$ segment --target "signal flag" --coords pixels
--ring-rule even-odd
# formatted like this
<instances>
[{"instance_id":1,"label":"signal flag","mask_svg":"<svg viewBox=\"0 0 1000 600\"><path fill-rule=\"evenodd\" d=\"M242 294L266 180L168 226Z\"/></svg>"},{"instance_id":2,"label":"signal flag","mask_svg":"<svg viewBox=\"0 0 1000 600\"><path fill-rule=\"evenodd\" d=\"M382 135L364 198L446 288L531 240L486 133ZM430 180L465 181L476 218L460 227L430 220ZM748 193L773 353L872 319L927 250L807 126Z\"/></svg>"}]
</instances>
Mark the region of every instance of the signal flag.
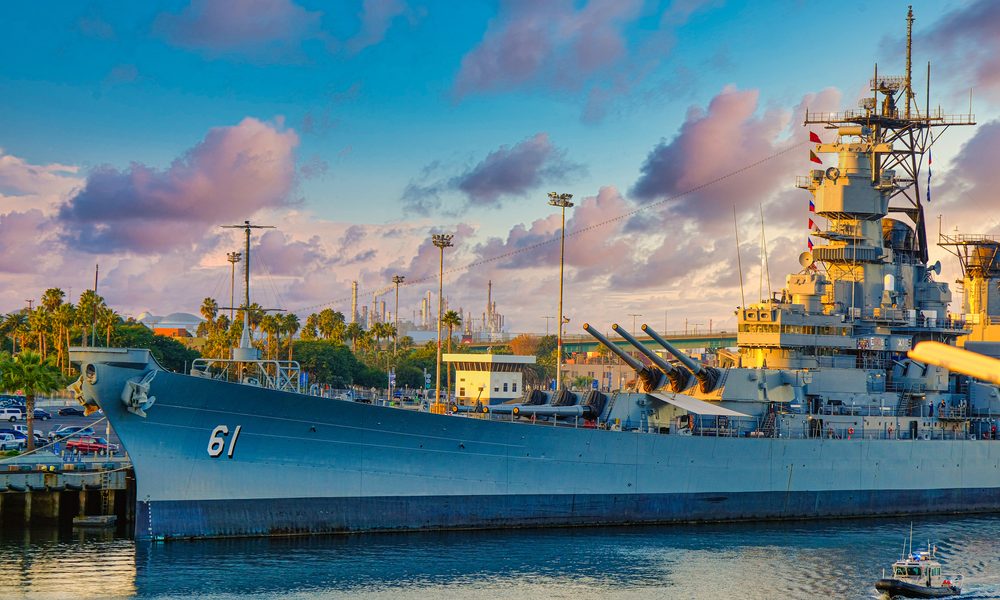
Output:
<instances>
[{"instance_id":1,"label":"signal flag","mask_svg":"<svg viewBox=\"0 0 1000 600\"><path fill-rule=\"evenodd\" d=\"M810 161L815 163L822 164L823 164L819 157L818 157L811 149L809 153L810 157Z\"/></svg>"},{"instance_id":2,"label":"signal flag","mask_svg":"<svg viewBox=\"0 0 1000 600\"><path fill-rule=\"evenodd\" d=\"M811 131L809 133L809 138L810 142L817 143L822 143L822 141L819 136L815 133Z\"/></svg>"},{"instance_id":3,"label":"signal flag","mask_svg":"<svg viewBox=\"0 0 1000 600\"><path fill-rule=\"evenodd\" d=\"M807 238L807 244L808 248L810 251L812 250L814 246L812 241L811 238Z\"/></svg>"},{"instance_id":4,"label":"signal flag","mask_svg":"<svg viewBox=\"0 0 1000 600\"><path fill-rule=\"evenodd\" d=\"M811 199L810 198L809 205L809 212L815 213L815 205L813 200Z\"/></svg>"}]
</instances>

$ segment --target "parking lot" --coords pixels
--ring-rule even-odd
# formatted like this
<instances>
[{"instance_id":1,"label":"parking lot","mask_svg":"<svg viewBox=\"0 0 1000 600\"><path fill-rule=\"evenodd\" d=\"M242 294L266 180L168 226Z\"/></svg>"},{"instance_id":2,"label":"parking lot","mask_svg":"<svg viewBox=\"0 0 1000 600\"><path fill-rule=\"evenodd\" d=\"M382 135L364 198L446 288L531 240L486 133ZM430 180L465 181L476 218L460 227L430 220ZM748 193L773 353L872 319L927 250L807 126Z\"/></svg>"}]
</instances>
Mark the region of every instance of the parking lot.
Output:
<instances>
[{"instance_id":1,"label":"parking lot","mask_svg":"<svg viewBox=\"0 0 1000 600\"><path fill-rule=\"evenodd\" d=\"M113 429L109 427L107 420L103 418L103 414L99 412L86 416L59 416L58 409L68 406L80 406L74 402L65 400L40 398L36 402L36 407L44 410L50 414L53 418L43 421L36 419L34 423L35 431L48 438L48 433L64 426L88 426L93 428L96 437L106 437L110 443L120 445L120 441ZM25 424L25 420L19 420L14 423L4 422L0 423L0 429L5 429L16 424L21 425Z\"/></svg>"}]
</instances>

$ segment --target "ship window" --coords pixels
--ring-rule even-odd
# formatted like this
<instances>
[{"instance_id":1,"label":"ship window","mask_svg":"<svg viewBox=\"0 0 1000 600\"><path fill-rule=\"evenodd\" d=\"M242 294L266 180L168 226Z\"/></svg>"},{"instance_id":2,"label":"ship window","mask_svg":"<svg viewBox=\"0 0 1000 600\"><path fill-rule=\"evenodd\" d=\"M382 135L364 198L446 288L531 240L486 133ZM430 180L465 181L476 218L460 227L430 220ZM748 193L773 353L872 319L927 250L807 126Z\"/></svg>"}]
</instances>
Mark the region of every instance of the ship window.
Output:
<instances>
[{"instance_id":1,"label":"ship window","mask_svg":"<svg viewBox=\"0 0 1000 600\"><path fill-rule=\"evenodd\" d=\"M939 567L935 568L933 568L931 574L934 576L940 576L941 574L941 568Z\"/></svg>"},{"instance_id":2,"label":"ship window","mask_svg":"<svg viewBox=\"0 0 1000 600\"><path fill-rule=\"evenodd\" d=\"M910 576L920 576L921 572L920 573L921 570L919 566L909 566L911 567L907 567L907 574Z\"/></svg>"},{"instance_id":3,"label":"ship window","mask_svg":"<svg viewBox=\"0 0 1000 600\"><path fill-rule=\"evenodd\" d=\"M906 575L906 568L904 567L898 566L895 568L895 572L894 574L898 576L902 576Z\"/></svg>"}]
</instances>

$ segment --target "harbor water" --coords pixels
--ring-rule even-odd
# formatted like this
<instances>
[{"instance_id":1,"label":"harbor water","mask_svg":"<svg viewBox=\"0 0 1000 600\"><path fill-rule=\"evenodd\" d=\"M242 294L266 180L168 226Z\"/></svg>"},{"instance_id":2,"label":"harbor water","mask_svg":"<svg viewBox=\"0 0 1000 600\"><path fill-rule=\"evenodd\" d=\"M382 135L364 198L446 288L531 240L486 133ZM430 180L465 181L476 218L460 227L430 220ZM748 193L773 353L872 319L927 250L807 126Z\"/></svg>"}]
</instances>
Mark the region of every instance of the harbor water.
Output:
<instances>
[{"instance_id":1,"label":"harbor water","mask_svg":"<svg viewBox=\"0 0 1000 600\"><path fill-rule=\"evenodd\" d=\"M333 598L569 598L576 600L595 598L878 598L872 583L900 555L911 521L882 519L777 523L455 532L225 540L160 543L136 542L118 534L48 529L6 529L0 538L0 598L286 599L305 600ZM965 576L966 598L1000 598L1000 515L960 517L927 517L913 520L914 548L935 541L946 572Z\"/></svg>"}]
</instances>

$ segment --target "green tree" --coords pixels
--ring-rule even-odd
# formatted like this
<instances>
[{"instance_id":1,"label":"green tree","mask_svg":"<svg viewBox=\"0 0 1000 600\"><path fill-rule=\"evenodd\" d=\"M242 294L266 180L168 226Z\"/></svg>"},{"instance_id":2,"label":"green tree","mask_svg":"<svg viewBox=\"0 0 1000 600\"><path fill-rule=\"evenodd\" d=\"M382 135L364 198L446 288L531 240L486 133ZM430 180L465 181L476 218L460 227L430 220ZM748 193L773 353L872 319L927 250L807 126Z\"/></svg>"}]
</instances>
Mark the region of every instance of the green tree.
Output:
<instances>
[{"instance_id":1,"label":"green tree","mask_svg":"<svg viewBox=\"0 0 1000 600\"><path fill-rule=\"evenodd\" d=\"M63 302L65 296L65 292L58 288L49 288L42 294L41 303L43 309L50 313L54 313Z\"/></svg>"},{"instance_id":2,"label":"green tree","mask_svg":"<svg viewBox=\"0 0 1000 600\"><path fill-rule=\"evenodd\" d=\"M156 335L147 327L138 323L132 324L121 324L112 331L112 342L115 347L121 347L149 349L156 360L166 369L177 372L184 372L186 367L195 359L200 356L198 352L188 348L176 340L165 336Z\"/></svg>"},{"instance_id":3,"label":"green tree","mask_svg":"<svg viewBox=\"0 0 1000 600\"><path fill-rule=\"evenodd\" d=\"M345 318L343 313L327 308L318 313L315 325L316 325L319 335L328 340L342 341L346 332Z\"/></svg>"},{"instance_id":4,"label":"green tree","mask_svg":"<svg viewBox=\"0 0 1000 600\"><path fill-rule=\"evenodd\" d=\"M288 360L293 361L293 340L294 336L298 331L300 326L300 322L298 317L295 313L289 312L283 315L281 321L283 334L284 333L288 335Z\"/></svg>"},{"instance_id":5,"label":"green tree","mask_svg":"<svg viewBox=\"0 0 1000 600\"><path fill-rule=\"evenodd\" d=\"M200 314L207 322L212 323L215 319L217 317L219 308L216 299L209 297L204 298L200 308Z\"/></svg>"},{"instance_id":6,"label":"green tree","mask_svg":"<svg viewBox=\"0 0 1000 600\"><path fill-rule=\"evenodd\" d=\"M351 345L352 349L355 349L357 341L365 332L364 328L357 322L352 322L346 326L345 334L347 338L351 340Z\"/></svg>"},{"instance_id":7,"label":"green tree","mask_svg":"<svg viewBox=\"0 0 1000 600\"><path fill-rule=\"evenodd\" d=\"M273 314L267 314L261 319L260 328L267 336L267 357L272 358L272 352L275 348L276 344L274 341L275 337L279 335L281 327L281 323L280 316Z\"/></svg>"},{"instance_id":8,"label":"green tree","mask_svg":"<svg viewBox=\"0 0 1000 600\"><path fill-rule=\"evenodd\" d=\"M43 359L40 353L30 351L23 351L13 358L6 356L0 358L0 387L9 392L23 391L26 399L27 442L29 451L34 450L34 414L36 394L47 394L60 388L65 383L59 370L51 361Z\"/></svg>"},{"instance_id":9,"label":"green tree","mask_svg":"<svg viewBox=\"0 0 1000 600\"><path fill-rule=\"evenodd\" d=\"M95 321L98 309L105 305L105 299L92 290L85 290L81 295L77 305L76 318L76 325L80 328L82 336L81 337L83 346L89 346L88 338L91 334L92 328L96 325Z\"/></svg>"},{"instance_id":10,"label":"green tree","mask_svg":"<svg viewBox=\"0 0 1000 600\"><path fill-rule=\"evenodd\" d=\"M307 316L305 323L302 328L301 339L307 341L317 340L319 336L318 325L318 314L314 313Z\"/></svg>"},{"instance_id":11,"label":"green tree","mask_svg":"<svg viewBox=\"0 0 1000 600\"><path fill-rule=\"evenodd\" d=\"M122 321L120 315L113 309L107 306L99 307L98 314L98 327L105 333L106 341L106 347L110 347L112 330L116 325Z\"/></svg>"},{"instance_id":12,"label":"green tree","mask_svg":"<svg viewBox=\"0 0 1000 600\"><path fill-rule=\"evenodd\" d=\"M17 341L23 350L24 344L24 339L28 332L28 320L26 308L21 310L10 313L4 318L3 327L6 334L11 336L12 340L12 354L17 352Z\"/></svg>"}]
</instances>

